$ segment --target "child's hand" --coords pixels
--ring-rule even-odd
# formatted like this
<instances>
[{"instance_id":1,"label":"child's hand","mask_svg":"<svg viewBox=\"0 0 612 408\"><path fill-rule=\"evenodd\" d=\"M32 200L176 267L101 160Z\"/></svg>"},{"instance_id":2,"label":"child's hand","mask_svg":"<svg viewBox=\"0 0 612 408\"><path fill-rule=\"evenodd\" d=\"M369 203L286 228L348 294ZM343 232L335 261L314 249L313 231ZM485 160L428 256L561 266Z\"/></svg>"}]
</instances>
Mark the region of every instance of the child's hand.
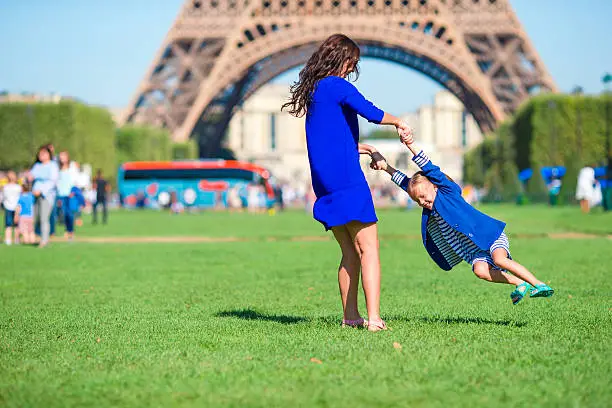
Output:
<instances>
[{"instance_id":1,"label":"child's hand","mask_svg":"<svg viewBox=\"0 0 612 408\"><path fill-rule=\"evenodd\" d=\"M408 146L414 143L414 141L412 133L408 133L410 134L406 134L400 135L401 142L407 146Z\"/></svg>"},{"instance_id":2,"label":"child's hand","mask_svg":"<svg viewBox=\"0 0 612 408\"><path fill-rule=\"evenodd\" d=\"M371 154L371 156L372 160L369 167L375 170L386 170L387 168L387 163L385 158L377 151L376 151Z\"/></svg>"}]
</instances>

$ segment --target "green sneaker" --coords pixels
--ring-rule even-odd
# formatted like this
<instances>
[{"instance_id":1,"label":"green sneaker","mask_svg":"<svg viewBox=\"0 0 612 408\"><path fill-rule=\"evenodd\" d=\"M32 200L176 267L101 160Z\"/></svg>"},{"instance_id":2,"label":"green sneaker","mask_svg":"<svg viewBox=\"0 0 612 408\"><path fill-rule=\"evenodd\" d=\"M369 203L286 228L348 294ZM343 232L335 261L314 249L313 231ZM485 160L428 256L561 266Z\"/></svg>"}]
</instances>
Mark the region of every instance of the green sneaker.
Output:
<instances>
[{"instance_id":1,"label":"green sneaker","mask_svg":"<svg viewBox=\"0 0 612 408\"><path fill-rule=\"evenodd\" d=\"M527 293L533 286L527 282L523 282L522 284L516 286L515 290L510 294L510 296L512 300L513 305L515 305L519 303Z\"/></svg>"},{"instance_id":2,"label":"green sneaker","mask_svg":"<svg viewBox=\"0 0 612 408\"><path fill-rule=\"evenodd\" d=\"M537 285L532 289L530 293L530 297L549 297L553 295L554 294L554 290L549 286L543 283Z\"/></svg>"}]
</instances>

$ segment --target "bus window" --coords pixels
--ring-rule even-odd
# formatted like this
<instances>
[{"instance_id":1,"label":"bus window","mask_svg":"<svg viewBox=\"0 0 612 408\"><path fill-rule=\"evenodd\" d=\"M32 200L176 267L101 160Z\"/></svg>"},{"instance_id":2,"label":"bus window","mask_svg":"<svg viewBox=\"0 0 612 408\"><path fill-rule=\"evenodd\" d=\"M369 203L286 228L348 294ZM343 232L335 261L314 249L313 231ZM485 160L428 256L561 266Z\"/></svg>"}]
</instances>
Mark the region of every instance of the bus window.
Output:
<instances>
[{"instance_id":1,"label":"bus window","mask_svg":"<svg viewBox=\"0 0 612 408\"><path fill-rule=\"evenodd\" d=\"M175 180L210 179L236 179L248 181L252 181L255 175L252 171L241 169L222 168L220 169L145 169L125 170L123 177L124 180L166 180L171 179Z\"/></svg>"}]
</instances>

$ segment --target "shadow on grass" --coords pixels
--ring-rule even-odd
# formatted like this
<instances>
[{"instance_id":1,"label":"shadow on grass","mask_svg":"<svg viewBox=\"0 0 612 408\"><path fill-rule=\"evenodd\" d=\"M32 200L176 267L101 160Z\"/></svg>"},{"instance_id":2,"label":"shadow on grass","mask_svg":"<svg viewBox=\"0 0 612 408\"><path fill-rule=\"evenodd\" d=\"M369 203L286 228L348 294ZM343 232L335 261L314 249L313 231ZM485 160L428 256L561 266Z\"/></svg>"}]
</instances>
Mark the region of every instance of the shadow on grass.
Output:
<instances>
[{"instance_id":1,"label":"shadow on grass","mask_svg":"<svg viewBox=\"0 0 612 408\"><path fill-rule=\"evenodd\" d=\"M467 324L490 325L513 327L523 327L527 325L527 322L507 320L495 320L478 317L426 316L417 317L399 316L387 316L387 322L400 321L408 322L413 321L418 321L431 324ZM309 322L313 319L297 316L269 314L262 313L252 309L239 309L219 312L214 316L226 318L236 318L246 320L274 322L284 324L296 324ZM341 320L337 316L322 316L315 319L321 324L328 327L340 325Z\"/></svg>"},{"instance_id":2,"label":"shadow on grass","mask_svg":"<svg viewBox=\"0 0 612 408\"><path fill-rule=\"evenodd\" d=\"M268 321L275 322L283 324L295 324L302 323L308 321L305 317L269 314L261 313L256 311L252 309L241 309L237 310L223 311L216 314L217 317L225 317L236 318L246 320L253 320Z\"/></svg>"},{"instance_id":3,"label":"shadow on grass","mask_svg":"<svg viewBox=\"0 0 612 408\"><path fill-rule=\"evenodd\" d=\"M526 322L522 322L507 320L496 320L486 319L478 317L440 317L437 316L433 317L422 317L416 318L425 323L434 323L457 324L468 324L491 325L503 326L522 327L526 326L528 324Z\"/></svg>"}]
</instances>

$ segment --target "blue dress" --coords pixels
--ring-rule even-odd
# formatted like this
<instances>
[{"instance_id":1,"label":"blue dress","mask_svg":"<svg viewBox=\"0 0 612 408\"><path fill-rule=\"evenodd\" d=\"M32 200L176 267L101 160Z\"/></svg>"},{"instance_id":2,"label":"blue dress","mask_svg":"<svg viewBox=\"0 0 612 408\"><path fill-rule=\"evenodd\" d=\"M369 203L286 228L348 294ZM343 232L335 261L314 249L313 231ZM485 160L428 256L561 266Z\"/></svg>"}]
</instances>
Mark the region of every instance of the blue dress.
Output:
<instances>
[{"instance_id":1,"label":"blue dress","mask_svg":"<svg viewBox=\"0 0 612 408\"><path fill-rule=\"evenodd\" d=\"M359 137L358 114L373 123L380 123L385 113L363 97L353 84L340 77L330 76L319 81L313 95L306 117L306 131L307 147L313 187L317 199L314 206L314 218L323 224L326 230L355 221L366 223L377 222L372 196L364 174L360 166L358 147Z\"/></svg>"}]
</instances>

